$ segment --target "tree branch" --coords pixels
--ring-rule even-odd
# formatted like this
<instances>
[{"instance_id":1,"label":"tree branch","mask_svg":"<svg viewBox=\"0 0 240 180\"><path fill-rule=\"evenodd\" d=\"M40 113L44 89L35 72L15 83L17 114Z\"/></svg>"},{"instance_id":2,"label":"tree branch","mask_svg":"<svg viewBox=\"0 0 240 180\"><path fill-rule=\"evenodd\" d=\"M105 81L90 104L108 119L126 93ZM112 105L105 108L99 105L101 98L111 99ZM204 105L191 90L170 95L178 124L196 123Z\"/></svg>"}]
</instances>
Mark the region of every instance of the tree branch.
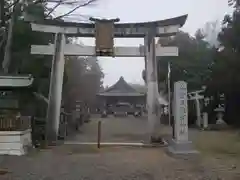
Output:
<instances>
[{"instance_id":1,"label":"tree branch","mask_svg":"<svg viewBox=\"0 0 240 180\"><path fill-rule=\"evenodd\" d=\"M8 33L4 32L2 39L0 43L0 47L1 49L3 45L7 38L7 34Z\"/></svg>"},{"instance_id":2,"label":"tree branch","mask_svg":"<svg viewBox=\"0 0 240 180\"><path fill-rule=\"evenodd\" d=\"M32 3L36 5L38 4L51 3L56 3L53 8L45 7L44 7L48 12L46 16L44 17L49 17L56 9L58 7L61 5L65 5L74 6L74 8L68 12L53 19L58 19L62 18L66 16L68 16L75 11L80 8L83 7L87 6L97 1L98 0L36 0ZM14 7L16 4L20 2L20 0L15 0L12 4L7 7L9 8ZM13 13L14 12L10 12L6 17L5 15L6 20L9 20L11 17ZM23 8L21 12L24 12L25 10L25 8Z\"/></svg>"},{"instance_id":3,"label":"tree branch","mask_svg":"<svg viewBox=\"0 0 240 180\"><path fill-rule=\"evenodd\" d=\"M61 0L52 8L51 9L47 14L46 17L49 17L54 10L59 6L60 6L63 1L64 0Z\"/></svg>"},{"instance_id":4,"label":"tree branch","mask_svg":"<svg viewBox=\"0 0 240 180\"><path fill-rule=\"evenodd\" d=\"M97 1L98 0L88 0L88 1L82 4L80 4L68 12L53 19L59 19L69 15L75 11L80 8L91 4Z\"/></svg>"},{"instance_id":5,"label":"tree branch","mask_svg":"<svg viewBox=\"0 0 240 180\"><path fill-rule=\"evenodd\" d=\"M41 100L42 100L46 103L49 104L49 102L48 98L47 98L43 95L41 93L33 92L34 96Z\"/></svg>"},{"instance_id":6,"label":"tree branch","mask_svg":"<svg viewBox=\"0 0 240 180\"><path fill-rule=\"evenodd\" d=\"M81 3L81 1L76 0L70 1L66 0L61 3L64 5L72 5ZM47 0L48 3L58 3L62 0Z\"/></svg>"},{"instance_id":7,"label":"tree branch","mask_svg":"<svg viewBox=\"0 0 240 180\"><path fill-rule=\"evenodd\" d=\"M16 4L20 2L20 0L17 0L15 1L6 8L9 9L16 5Z\"/></svg>"}]
</instances>

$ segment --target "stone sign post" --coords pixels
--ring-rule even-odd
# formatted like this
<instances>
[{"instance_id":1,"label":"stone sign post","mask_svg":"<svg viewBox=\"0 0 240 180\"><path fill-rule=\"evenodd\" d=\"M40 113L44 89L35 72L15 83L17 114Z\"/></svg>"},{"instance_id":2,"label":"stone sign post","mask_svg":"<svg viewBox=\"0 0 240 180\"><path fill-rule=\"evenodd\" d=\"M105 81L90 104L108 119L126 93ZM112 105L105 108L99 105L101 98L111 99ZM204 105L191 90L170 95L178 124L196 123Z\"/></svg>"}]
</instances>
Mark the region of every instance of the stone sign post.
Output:
<instances>
[{"instance_id":1,"label":"stone sign post","mask_svg":"<svg viewBox=\"0 0 240 180\"><path fill-rule=\"evenodd\" d=\"M174 84L174 89L175 107L175 121L174 125L175 131L175 139L180 142L181 141L188 141L188 115L187 96L187 84L183 81L179 81Z\"/></svg>"},{"instance_id":2,"label":"stone sign post","mask_svg":"<svg viewBox=\"0 0 240 180\"><path fill-rule=\"evenodd\" d=\"M192 144L188 139L188 114L187 95L187 83L183 81L179 81L174 84L174 138L170 142L169 151L174 154L185 154L194 153L198 152L193 149Z\"/></svg>"}]
</instances>

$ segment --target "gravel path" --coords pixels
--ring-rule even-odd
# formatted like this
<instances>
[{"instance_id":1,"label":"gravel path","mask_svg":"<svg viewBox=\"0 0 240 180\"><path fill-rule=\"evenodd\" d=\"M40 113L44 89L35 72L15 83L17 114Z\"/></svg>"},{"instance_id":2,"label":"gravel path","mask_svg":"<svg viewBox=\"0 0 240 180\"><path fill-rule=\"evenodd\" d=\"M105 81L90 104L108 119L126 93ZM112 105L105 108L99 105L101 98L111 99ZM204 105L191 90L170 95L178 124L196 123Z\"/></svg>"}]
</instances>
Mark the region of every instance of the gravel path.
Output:
<instances>
[{"instance_id":1,"label":"gravel path","mask_svg":"<svg viewBox=\"0 0 240 180\"><path fill-rule=\"evenodd\" d=\"M0 168L8 170L10 172L2 176L0 171L0 180L239 180L240 178L237 169L223 169L218 167L216 163L205 158L201 157L201 155L187 158L174 158L167 155L165 148L147 148L113 147L104 147L98 150L96 146L78 145L60 145L51 149L43 150L35 150L26 156L17 157L15 156L0 156ZM106 142L139 142L146 138L147 126L147 120L129 117L130 118L112 118L102 119L102 140ZM98 119L93 120L91 123L84 125L80 134L74 137L69 139L69 141L91 142L96 142L97 128L97 123ZM166 132L170 130L166 128Z\"/></svg>"},{"instance_id":2,"label":"gravel path","mask_svg":"<svg viewBox=\"0 0 240 180\"><path fill-rule=\"evenodd\" d=\"M98 121L101 121L101 130L101 141L104 142L136 142L147 141L148 139L147 131L148 131L147 121L145 117L138 118L132 117L134 116L130 116L127 118L122 117L124 118L118 117L120 118L115 118L112 116L107 117L109 118L92 118L92 119L89 123L85 124L81 128L80 133L74 137L68 138L69 141L86 142L96 142L97 140L97 133Z\"/></svg>"},{"instance_id":3,"label":"gravel path","mask_svg":"<svg viewBox=\"0 0 240 180\"><path fill-rule=\"evenodd\" d=\"M83 146L63 145L54 149L44 150L40 152L36 152L24 157L5 157L3 167L9 170L8 174L0 176L0 180L176 180L174 179L183 180L220 180L221 175L214 171L210 172L208 168L204 167L199 158L183 159L176 159L168 156L164 151L164 149L154 148L150 149L144 148L113 148L107 147L99 150L91 146ZM229 179L225 180L238 180L233 178Z\"/></svg>"}]
</instances>

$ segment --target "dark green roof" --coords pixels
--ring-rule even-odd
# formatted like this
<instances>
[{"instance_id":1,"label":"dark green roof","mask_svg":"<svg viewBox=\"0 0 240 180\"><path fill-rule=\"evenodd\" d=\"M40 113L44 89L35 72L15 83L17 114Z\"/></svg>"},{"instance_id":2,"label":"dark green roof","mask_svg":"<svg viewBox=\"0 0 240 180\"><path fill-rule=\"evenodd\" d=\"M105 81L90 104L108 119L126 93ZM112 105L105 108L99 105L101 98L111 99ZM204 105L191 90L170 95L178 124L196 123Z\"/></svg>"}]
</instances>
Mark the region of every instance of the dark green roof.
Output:
<instances>
[{"instance_id":1,"label":"dark green roof","mask_svg":"<svg viewBox=\"0 0 240 180\"><path fill-rule=\"evenodd\" d=\"M121 78L112 86L108 88L102 92L97 95L104 96L143 96L145 95L138 92L130 85L125 81L123 77L119 77Z\"/></svg>"}]
</instances>

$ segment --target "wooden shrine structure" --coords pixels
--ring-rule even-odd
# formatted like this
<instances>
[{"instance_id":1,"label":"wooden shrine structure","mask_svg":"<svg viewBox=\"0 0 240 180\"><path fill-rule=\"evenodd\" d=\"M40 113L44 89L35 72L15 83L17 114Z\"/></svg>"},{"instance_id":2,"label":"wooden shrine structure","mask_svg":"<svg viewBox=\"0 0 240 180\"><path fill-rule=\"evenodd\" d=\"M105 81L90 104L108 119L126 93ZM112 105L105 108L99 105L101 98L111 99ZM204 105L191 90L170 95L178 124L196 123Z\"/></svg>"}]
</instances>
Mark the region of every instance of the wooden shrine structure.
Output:
<instances>
[{"instance_id":1,"label":"wooden shrine structure","mask_svg":"<svg viewBox=\"0 0 240 180\"><path fill-rule=\"evenodd\" d=\"M104 104L116 104L120 102L128 102L128 103L136 105L137 104L145 104L146 95L145 93L141 93L139 92L126 82L123 77L120 77L120 78L115 84L101 92L97 94L99 100Z\"/></svg>"},{"instance_id":2,"label":"wooden shrine structure","mask_svg":"<svg viewBox=\"0 0 240 180\"><path fill-rule=\"evenodd\" d=\"M64 67L65 61L64 56L101 56L124 57L145 57L146 69L146 81L148 87L147 98L148 119L149 125L149 136L152 137L156 135L157 125L159 121L157 113L157 100L158 92L157 75L156 56L178 56L178 47L163 47L155 44L155 37L174 36L185 23L187 15L177 17L165 20L139 23L116 23L120 19L112 19L108 20L104 19L90 19L93 23L77 23L51 20L37 21L31 21L31 27L33 31L37 31L55 34L55 41L53 44L43 45L32 45L31 50L32 54L50 55L53 56L50 89L49 94L48 119L47 138L51 141L56 141L58 132L62 90ZM113 39L116 38L144 38L144 45L137 47L115 47ZM81 46L74 44L69 44L65 41L67 37L93 37L96 41L95 46Z\"/></svg>"},{"instance_id":3,"label":"wooden shrine structure","mask_svg":"<svg viewBox=\"0 0 240 180\"><path fill-rule=\"evenodd\" d=\"M1 135L0 142L0 155L23 155L27 153L27 149L32 146L31 135L31 121L30 117L24 116L27 109L28 102L26 101L31 95L34 78L30 75L0 75L0 137Z\"/></svg>"}]
</instances>

